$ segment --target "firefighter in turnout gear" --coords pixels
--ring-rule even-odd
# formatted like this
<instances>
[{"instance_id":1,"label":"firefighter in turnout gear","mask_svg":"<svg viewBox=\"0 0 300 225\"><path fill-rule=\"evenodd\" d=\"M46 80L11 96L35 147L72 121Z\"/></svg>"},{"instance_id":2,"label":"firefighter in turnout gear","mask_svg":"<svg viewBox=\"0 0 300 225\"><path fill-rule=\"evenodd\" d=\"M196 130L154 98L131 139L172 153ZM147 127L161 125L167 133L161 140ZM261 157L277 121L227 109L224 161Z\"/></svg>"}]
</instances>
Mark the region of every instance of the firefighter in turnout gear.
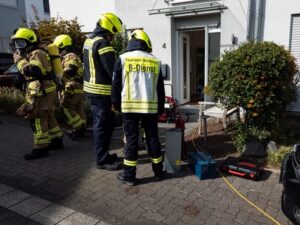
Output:
<instances>
[{"instance_id":1,"label":"firefighter in turnout gear","mask_svg":"<svg viewBox=\"0 0 300 225\"><path fill-rule=\"evenodd\" d=\"M61 105L65 114L67 119L67 123L72 126L73 130L69 135L70 138L74 140L85 135L86 127L86 122L84 110L84 105L83 82L83 68L82 63L78 55L76 54L72 44L72 40L70 36L64 34L56 37L53 43L55 45L59 48L60 55L62 60L63 74L62 80L64 87L61 96Z\"/></svg>"},{"instance_id":2,"label":"firefighter in turnout gear","mask_svg":"<svg viewBox=\"0 0 300 225\"><path fill-rule=\"evenodd\" d=\"M63 139L62 141L63 134L54 116L54 111L57 98L56 85L53 81L52 68L50 58L47 52L38 48L38 41L34 32L27 28L20 28L15 30L11 38L12 40L11 46L14 52L13 56L19 70L24 76L27 82L26 91L26 102L17 110L17 114L29 118L31 126L33 130L34 141L33 150L24 156L25 160L30 160L49 156L48 155L48 150L53 149L63 148Z\"/></svg>"},{"instance_id":3,"label":"firefighter in turnout gear","mask_svg":"<svg viewBox=\"0 0 300 225\"><path fill-rule=\"evenodd\" d=\"M152 162L152 167L156 180L161 180L163 177L163 157L158 135L158 114L163 113L164 107L165 96L163 79L160 67L160 61L151 54L152 48L150 40L147 34L141 30L136 30L131 33L126 52L119 57L115 65L112 86L112 103L115 108L121 107L121 111L123 115L124 130L127 142L125 147L124 168L123 172L119 174L117 178L123 182L133 185L136 185L136 169L138 154L139 122L142 122L145 133L147 149Z\"/></svg>"},{"instance_id":4,"label":"firefighter in turnout gear","mask_svg":"<svg viewBox=\"0 0 300 225\"><path fill-rule=\"evenodd\" d=\"M93 127L95 143L95 150L97 158L97 168L109 170L118 170L122 164L117 159L117 154L109 154L109 150L113 131L113 115L111 101L111 86L114 63L115 63L115 52L111 44L115 34L120 32L122 29L122 22L117 16L112 13L105 13L101 15L94 31L90 37L86 39L83 49L84 59L84 91L89 99L93 118Z\"/></svg>"}]
</instances>

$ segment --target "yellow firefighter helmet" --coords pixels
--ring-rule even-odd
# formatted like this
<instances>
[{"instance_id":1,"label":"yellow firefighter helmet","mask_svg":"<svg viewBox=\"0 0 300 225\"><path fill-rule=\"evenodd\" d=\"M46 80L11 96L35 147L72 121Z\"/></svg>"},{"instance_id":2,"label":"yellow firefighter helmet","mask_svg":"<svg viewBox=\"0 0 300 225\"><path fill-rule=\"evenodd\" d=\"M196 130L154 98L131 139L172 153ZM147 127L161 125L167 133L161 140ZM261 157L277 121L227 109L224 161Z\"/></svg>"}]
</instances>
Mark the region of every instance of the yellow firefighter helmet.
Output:
<instances>
[{"instance_id":1,"label":"yellow firefighter helmet","mask_svg":"<svg viewBox=\"0 0 300 225\"><path fill-rule=\"evenodd\" d=\"M101 14L98 22L99 26L103 28L104 29L108 30L111 34L115 34L121 32L122 30L122 23L121 19L114 14L112 13L103 13L105 14Z\"/></svg>"},{"instance_id":2,"label":"yellow firefighter helmet","mask_svg":"<svg viewBox=\"0 0 300 225\"><path fill-rule=\"evenodd\" d=\"M63 34L58 36L54 39L53 44L55 45L59 48L61 49L72 45L72 40L70 36L65 34Z\"/></svg>"}]
</instances>

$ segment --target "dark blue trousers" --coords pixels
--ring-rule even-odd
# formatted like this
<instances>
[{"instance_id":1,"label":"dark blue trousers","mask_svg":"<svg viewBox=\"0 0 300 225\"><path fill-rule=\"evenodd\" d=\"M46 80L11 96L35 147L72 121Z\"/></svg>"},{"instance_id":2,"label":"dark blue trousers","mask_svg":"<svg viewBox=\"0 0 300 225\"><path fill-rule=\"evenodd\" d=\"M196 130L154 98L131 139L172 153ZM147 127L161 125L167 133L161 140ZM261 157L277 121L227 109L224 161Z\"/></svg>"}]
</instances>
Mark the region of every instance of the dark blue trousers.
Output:
<instances>
[{"instance_id":1,"label":"dark blue trousers","mask_svg":"<svg viewBox=\"0 0 300 225\"><path fill-rule=\"evenodd\" d=\"M162 173L163 166L162 161L158 162L155 162L155 159L162 157L161 146L159 141L158 132L158 114L126 113L123 113L123 122L124 130L127 142L125 149L125 155L124 159L130 162L135 162L138 158L138 150L139 128L139 122L141 121L143 127L145 132L147 148L148 149L148 153L152 161L152 168L155 175L157 176ZM136 166L129 166L124 163L124 175L127 177L136 177Z\"/></svg>"},{"instance_id":2,"label":"dark blue trousers","mask_svg":"<svg viewBox=\"0 0 300 225\"><path fill-rule=\"evenodd\" d=\"M111 106L110 95L109 98L89 98L91 106L91 108L93 119L93 131L94 135L95 149L97 160L97 165L101 165L105 164L107 159L108 159L109 151L113 130L113 113L111 110Z\"/></svg>"}]
</instances>

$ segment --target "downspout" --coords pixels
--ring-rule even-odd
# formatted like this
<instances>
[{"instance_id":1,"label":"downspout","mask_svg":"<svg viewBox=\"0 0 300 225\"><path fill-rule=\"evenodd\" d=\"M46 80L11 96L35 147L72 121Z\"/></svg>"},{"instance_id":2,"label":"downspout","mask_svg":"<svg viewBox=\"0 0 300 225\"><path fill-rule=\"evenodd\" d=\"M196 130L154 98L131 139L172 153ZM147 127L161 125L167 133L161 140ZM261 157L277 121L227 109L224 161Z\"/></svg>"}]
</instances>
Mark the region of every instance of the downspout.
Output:
<instances>
[{"instance_id":1,"label":"downspout","mask_svg":"<svg viewBox=\"0 0 300 225\"><path fill-rule=\"evenodd\" d=\"M264 12L264 8L265 0L258 0L257 4L258 6L257 5L256 23L256 33L255 40L259 42L262 41L263 37L262 38L263 30Z\"/></svg>"},{"instance_id":2,"label":"downspout","mask_svg":"<svg viewBox=\"0 0 300 225\"><path fill-rule=\"evenodd\" d=\"M247 40L250 41L258 41L256 42L262 41L264 14L264 12L265 0L248 0L248 19L247 36Z\"/></svg>"},{"instance_id":3,"label":"downspout","mask_svg":"<svg viewBox=\"0 0 300 225\"><path fill-rule=\"evenodd\" d=\"M264 1L260 0L255 0L255 15L254 32L254 40L257 42L261 41L261 30L262 14L262 2Z\"/></svg>"},{"instance_id":4,"label":"downspout","mask_svg":"<svg viewBox=\"0 0 300 225\"><path fill-rule=\"evenodd\" d=\"M256 0L248 0L248 13L247 30L247 41L251 41L254 40L254 28L255 20L254 22L255 14L255 6Z\"/></svg>"}]
</instances>

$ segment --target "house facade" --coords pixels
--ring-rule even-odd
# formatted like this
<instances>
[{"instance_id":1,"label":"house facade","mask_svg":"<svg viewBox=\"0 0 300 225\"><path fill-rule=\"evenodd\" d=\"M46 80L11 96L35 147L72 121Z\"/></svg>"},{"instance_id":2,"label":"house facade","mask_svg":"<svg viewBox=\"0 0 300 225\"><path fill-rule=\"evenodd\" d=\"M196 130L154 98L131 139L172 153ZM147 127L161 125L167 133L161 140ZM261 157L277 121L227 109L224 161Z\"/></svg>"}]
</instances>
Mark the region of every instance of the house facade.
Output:
<instances>
[{"instance_id":1,"label":"house facade","mask_svg":"<svg viewBox=\"0 0 300 225\"><path fill-rule=\"evenodd\" d=\"M0 36L0 52L10 52L11 50L9 45L11 36L13 30L21 26L27 26L31 21L35 21L35 15L34 8L36 11L40 19L49 19L50 15L49 0L0 0L0 19L1 23Z\"/></svg>"},{"instance_id":2,"label":"house facade","mask_svg":"<svg viewBox=\"0 0 300 225\"><path fill-rule=\"evenodd\" d=\"M114 12L115 6L115 2L112 0L88 0L88 3L81 0L72 0L68 1L62 0L50 0L50 5L51 17L55 17L59 16L67 20L71 20L77 17L78 23L82 26L81 29L84 32L89 33L93 31L100 14L107 12ZM71 8L69 7L71 2Z\"/></svg>"},{"instance_id":3,"label":"house facade","mask_svg":"<svg viewBox=\"0 0 300 225\"><path fill-rule=\"evenodd\" d=\"M165 84L166 94L174 97L181 104L203 100L210 100L208 96L203 96L203 88L209 83L208 76L210 64L224 52L224 50L235 48L247 40L272 41L291 50L300 65L300 0L221 0L223 1L201 0L125 0L123 1L115 1L115 12L122 19L128 30L139 28L144 29L149 35L151 39L153 47L153 54L162 60L165 77ZM294 111L300 111L300 87L298 87L299 98L297 102L293 103L289 110Z\"/></svg>"}]
</instances>

